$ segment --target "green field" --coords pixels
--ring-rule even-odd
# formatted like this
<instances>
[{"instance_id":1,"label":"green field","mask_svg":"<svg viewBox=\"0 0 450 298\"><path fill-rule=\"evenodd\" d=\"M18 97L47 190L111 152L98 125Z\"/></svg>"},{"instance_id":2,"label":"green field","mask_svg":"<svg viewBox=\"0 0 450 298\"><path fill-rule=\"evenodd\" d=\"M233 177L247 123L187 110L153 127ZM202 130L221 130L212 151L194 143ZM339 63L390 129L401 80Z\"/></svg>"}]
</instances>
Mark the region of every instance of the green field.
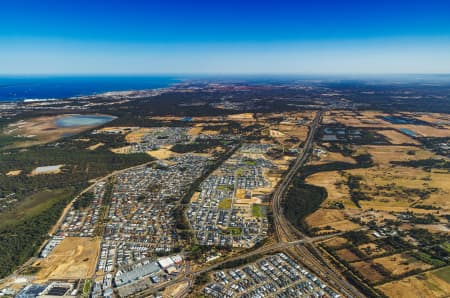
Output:
<instances>
[{"instance_id":1,"label":"green field","mask_svg":"<svg viewBox=\"0 0 450 298\"><path fill-rule=\"evenodd\" d=\"M232 203L232 199L225 199L221 201L220 200L218 207L220 209L227 209L231 208Z\"/></svg>"},{"instance_id":2,"label":"green field","mask_svg":"<svg viewBox=\"0 0 450 298\"><path fill-rule=\"evenodd\" d=\"M229 233L230 231L232 235L240 235L242 234L242 230L239 228L228 227L227 230Z\"/></svg>"},{"instance_id":3,"label":"green field","mask_svg":"<svg viewBox=\"0 0 450 298\"><path fill-rule=\"evenodd\" d=\"M234 186L230 185L219 185L218 187L217 185L217 190L224 191L232 191L234 190Z\"/></svg>"},{"instance_id":4,"label":"green field","mask_svg":"<svg viewBox=\"0 0 450 298\"><path fill-rule=\"evenodd\" d=\"M449 266L442 268L432 273L441 279L447 282L448 283L450 283L450 266Z\"/></svg>"},{"instance_id":5,"label":"green field","mask_svg":"<svg viewBox=\"0 0 450 298\"><path fill-rule=\"evenodd\" d=\"M74 196L75 191L73 187L65 187L67 188L53 189L45 189L25 198L16 205L12 210L0 213L0 228L11 225L15 225L26 218L30 218L40 214L46 211L52 207L56 203L65 200Z\"/></svg>"},{"instance_id":6,"label":"green field","mask_svg":"<svg viewBox=\"0 0 450 298\"><path fill-rule=\"evenodd\" d=\"M252 207L252 215L256 217L262 217L263 215L261 210L261 206L258 204L253 204Z\"/></svg>"},{"instance_id":7,"label":"green field","mask_svg":"<svg viewBox=\"0 0 450 298\"><path fill-rule=\"evenodd\" d=\"M450 242L446 242L442 244L441 243L441 247L447 252L450 253Z\"/></svg>"},{"instance_id":8,"label":"green field","mask_svg":"<svg viewBox=\"0 0 450 298\"><path fill-rule=\"evenodd\" d=\"M90 292L92 284L92 280L86 280L83 286L83 292L82 297L89 297Z\"/></svg>"},{"instance_id":9,"label":"green field","mask_svg":"<svg viewBox=\"0 0 450 298\"><path fill-rule=\"evenodd\" d=\"M0 220L0 246L2 257L0 260L0 277L3 277L10 273L21 264L37 253L38 250L44 239L46 239L48 232L57 221L66 205L72 199L75 188L68 187L59 189L39 191L35 194L25 198L20 204L22 209L16 209L2 214Z\"/></svg>"},{"instance_id":10,"label":"green field","mask_svg":"<svg viewBox=\"0 0 450 298\"><path fill-rule=\"evenodd\" d=\"M434 258L425 252L420 251L415 253L414 252L413 256L425 262L434 266L435 267L437 267L445 265L445 262L442 261L438 259Z\"/></svg>"},{"instance_id":11,"label":"green field","mask_svg":"<svg viewBox=\"0 0 450 298\"><path fill-rule=\"evenodd\" d=\"M0 133L0 149L4 147L6 147L12 145L16 142L20 141L21 139L22 138L17 138L13 136L7 135Z\"/></svg>"}]
</instances>

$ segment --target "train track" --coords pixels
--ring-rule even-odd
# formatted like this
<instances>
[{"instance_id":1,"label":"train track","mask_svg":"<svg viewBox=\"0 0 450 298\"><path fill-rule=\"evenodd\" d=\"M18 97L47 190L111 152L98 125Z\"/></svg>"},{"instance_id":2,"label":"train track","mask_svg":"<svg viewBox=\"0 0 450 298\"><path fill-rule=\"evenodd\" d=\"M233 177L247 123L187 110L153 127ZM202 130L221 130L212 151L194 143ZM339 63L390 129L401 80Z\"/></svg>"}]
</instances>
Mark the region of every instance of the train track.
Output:
<instances>
[{"instance_id":1,"label":"train track","mask_svg":"<svg viewBox=\"0 0 450 298\"><path fill-rule=\"evenodd\" d=\"M310 239L298 230L288 221L284 215L282 203L286 191L297 173L307 160L312 148L315 135L320 124L323 112L319 111L313 121L306 141L303 149L288 172L283 180L273 194L272 201L272 206L274 221L276 236L279 242L291 242L297 239ZM337 270L330 265L319 259L304 245L290 247L288 250L294 255L303 263L320 276L325 281L329 283L345 295L349 297L365 297L358 290L345 280ZM307 241L317 255L321 254L314 246L311 241Z\"/></svg>"},{"instance_id":2,"label":"train track","mask_svg":"<svg viewBox=\"0 0 450 298\"><path fill-rule=\"evenodd\" d=\"M307 160L312 148L315 135L320 124L323 113L323 111L319 111L314 118L307 138L303 149L286 175L274 192L271 203L273 212L275 231L278 242L277 243L262 247L251 252L234 257L203 268L191 273L191 279L202 273L210 271L215 269L221 265L231 261L247 258L253 255L267 253L274 251L285 250L298 259L324 280L347 297L352 297L363 298L364 296L341 276L339 272L330 265L319 259L304 245L307 244L314 249L317 256L321 253L314 247L314 242L336 236L343 233L331 235L315 237L308 237L295 228L285 217L283 212L282 203L283 198L286 191L297 173ZM145 297L149 294L155 291L176 283L187 279L186 275L180 277L159 286L136 293L131 297Z\"/></svg>"}]
</instances>

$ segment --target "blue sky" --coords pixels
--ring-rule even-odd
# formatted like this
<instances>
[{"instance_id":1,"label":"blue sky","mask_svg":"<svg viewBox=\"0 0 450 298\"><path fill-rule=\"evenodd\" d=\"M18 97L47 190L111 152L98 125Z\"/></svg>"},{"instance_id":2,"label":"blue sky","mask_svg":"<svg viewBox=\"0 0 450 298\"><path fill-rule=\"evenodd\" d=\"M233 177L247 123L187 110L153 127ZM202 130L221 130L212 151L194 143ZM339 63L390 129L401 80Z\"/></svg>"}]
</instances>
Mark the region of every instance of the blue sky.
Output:
<instances>
[{"instance_id":1,"label":"blue sky","mask_svg":"<svg viewBox=\"0 0 450 298\"><path fill-rule=\"evenodd\" d=\"M181 1L167 0L163 1L113 0L106 1L82 0L0 0L0 74L122 74L167 73L450 73L450 1L429 0L425 1L387 1L383 0L371 1L301 1L234 1Z\"/></svg>"}]
</instances>

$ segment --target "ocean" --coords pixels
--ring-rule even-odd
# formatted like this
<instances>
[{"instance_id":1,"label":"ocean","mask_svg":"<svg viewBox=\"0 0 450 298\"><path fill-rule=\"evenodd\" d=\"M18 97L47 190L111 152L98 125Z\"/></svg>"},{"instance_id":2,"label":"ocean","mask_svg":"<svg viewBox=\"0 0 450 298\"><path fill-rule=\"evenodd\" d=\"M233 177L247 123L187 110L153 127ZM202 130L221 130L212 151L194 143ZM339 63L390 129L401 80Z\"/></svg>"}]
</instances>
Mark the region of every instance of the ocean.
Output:
<instances>
[{"instance_id":1,"label":"ocean","mask_svg":"<svg viewBox=\"0 0 450 298\"><path fill-rule=\"evenodd\" d=\"M48 99L55 98L59 99L77 96L81 96L97 94L112 91L119 91L164 88L180 81L179 79L173 77L153 76L57 76L35 76L21 77L17 76L15 77L0 77L0 101L21 101L25 99Z\"/></svg>"}]
</instances>

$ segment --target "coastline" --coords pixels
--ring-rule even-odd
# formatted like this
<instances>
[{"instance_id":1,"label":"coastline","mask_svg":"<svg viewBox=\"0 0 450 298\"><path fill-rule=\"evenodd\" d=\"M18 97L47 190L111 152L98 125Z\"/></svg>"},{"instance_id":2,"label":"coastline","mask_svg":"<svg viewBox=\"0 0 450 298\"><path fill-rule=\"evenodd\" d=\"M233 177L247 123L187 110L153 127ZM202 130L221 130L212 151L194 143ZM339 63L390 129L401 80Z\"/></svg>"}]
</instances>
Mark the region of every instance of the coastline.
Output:
<instances>
[{"instance_id":1,"label":"coastline","mask_svg":"<svg viewBox=\"0 0 450 298\"><path fill-rule=\"evenodd\" d=\"M132 95L138 93L167 88L181 81L179 78L171 77L133 77L129 76L119 77L87 77L56 77L30 78L0 77L0 104L17 103L15 104L26 103L49 102L53 101L82 99L87 97L104 96Z\"/></svg>"}]
</instances>

